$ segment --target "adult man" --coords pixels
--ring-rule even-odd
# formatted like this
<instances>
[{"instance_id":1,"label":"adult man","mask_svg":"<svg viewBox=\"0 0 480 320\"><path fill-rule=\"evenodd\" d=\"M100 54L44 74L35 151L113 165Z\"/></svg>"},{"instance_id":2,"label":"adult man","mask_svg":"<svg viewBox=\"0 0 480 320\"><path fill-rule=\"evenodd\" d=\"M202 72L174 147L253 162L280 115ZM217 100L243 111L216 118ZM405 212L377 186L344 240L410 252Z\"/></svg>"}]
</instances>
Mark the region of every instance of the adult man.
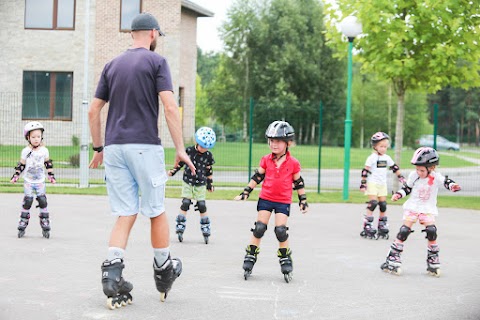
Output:
<instances>
[{"instance_id":1,"label":"adult man","mask_svg":"<svg viewBox=\"0 0 480 320\"><path fill-rule=\"evenodd\" d=\"M89 119L93 145L95 152L89 167L96 168L104 161L107 187L112 213L118 217L111 234L107 258L102 265L102 277L103 291L107 296L108 307L112 309L125 305L132 300L130 293L133 286L122 278L123 260L130 231L139 212L151 219L151 241L154 253L154 276L157 288L161 293L161 300L164 300L175 279L180 275L182 269L181 260L170 258L169 241L169 227L164 206L166 176L164 154L158 134L158 124L159 96L164 107L165 117L176 150L175 167L181 161L185 162L193 171L195 168L185 151L179 112L175 101L169 68L165 59L154 52L158 37L163 34L155 17L148 13L141 13L132 20L131 32L133 46L106 64L100 78L95 95L89 110ZM101 142L101 110L108 101L109 105L105 134L105 148ZM142 196L139 200L139 189Z\"/></svg>"}]
</instances>

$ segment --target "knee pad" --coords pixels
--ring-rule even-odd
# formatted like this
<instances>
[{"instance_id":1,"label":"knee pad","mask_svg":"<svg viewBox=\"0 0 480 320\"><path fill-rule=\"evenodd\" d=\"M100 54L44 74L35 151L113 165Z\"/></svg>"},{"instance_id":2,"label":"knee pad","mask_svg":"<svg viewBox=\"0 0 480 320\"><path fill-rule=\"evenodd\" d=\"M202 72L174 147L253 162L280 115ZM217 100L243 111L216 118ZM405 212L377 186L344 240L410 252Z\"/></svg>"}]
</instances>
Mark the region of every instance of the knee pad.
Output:
<instances>
[{"instance_id":1,"label":"knee pad","mask_svg":"<svg viewBox=\"0 0 480 320\"><path fill-rule=\"evenodd\" d=\"M29 212L21 212L20 218L28 220L29 218L30 220L30 216Z\"/></svg>"},{"instance_id":2,"label":"knee pad","mask_svg":"<svg viewBox=\"0 0 480 320\"><path fill-rule=\"evenodd\" d=\"M206 202L204 200L201 200L197 201L197 202L195 206L196 210L197 210L201 213L205 213L207 211Z\"/></svg>"},{"instance_id":3,"label":"knee pad","mask_svg":"<svg viewBox=\"0 0 480 320\"><path fill-rule=\"evenodd\" d=\"M263 237L264 234L267 229L267 225L259 221L256 221L255 223L255 227L250 230L253 232L254 237L259 238L259 239Z\"/></svg>"},{"instance_id":4,"label":"knee pad","mask_svg":"<svg viewBox=\"0 0 480 320\"><path fill-rule=\"evenodd\" d=\"M176 218L176 222L182 224L180 223L185 223L186 221L186 216L183 214L178 214Z\"/></svg>"},{"instance_id":5,"label":"knee pad","mask_svg":"<svg viewBox=\"0 0 480 320\"><path fill-rule=\"evenodd\" d=\"M281 226L276 226L274 230L276 236L279 242L285 242L288 238L289 236L287 232L289 228L288 227L284 225L279 225Z\"/></svg>"},{"instance_id":6,"label":"knee pad","mask_svg":"<svg viewBox=\"0 0 480 320\"><path fill-rule=\"evenodd\" d=\"M377 206L378 202L379 201L373 200L368 201L370 202L366 202L368 203L367 208L368 210L373 211L374 211Z\"/></svg>"},{"instance_id":7,"label":"knee pad","mask_svg":"<svg viewBox=\"0 0 480 320\"><path fill-rule=\"evenodd\" d=\"M210 224L210 220L208 216L204 217L203 216L200 220L200 224L202 225L206 225Z\"/></svg>"},{"instance_id":8,"label":"knee pad","mask_svg":"<svg viewBox=\"0 0 480 320\"><path fill-rule=\"evenodd\" d=\"M44 218L48 219L49 217L49 212L40 212L39 214L39 218L43 219Z\"/></svg>"},{"instance_id":9,"label":"knee pad","mask_svg":"<svg viewBox=\"0 0 480 320\"><path fill-rule=\"evenodd\" d=\"M33 197L29 196L25 196L23 200L23 204L22 206L24 209L29 210L31 208L33 201Z\"/></svg>"},{"instance_id":10,"label":"knee pad","mask_svg":"<svg viewBox=\"0 0 480 320\"><path fill-rule=\"evenodd\" d=\"M430 240L428 241L433 241L437 239L437 229L435 225L429 225L421 232L425 232L426 234L426 239Z\"/></svg>"},{"instance_id":11,"label":"knee pad","mask_svg":"<svg viewBox=\"0 0 480 320\"><path fill-rule=\"evenodd\" d=\"M387 206L387 202L385 201L381 201L377 204L379 205L380 212L386 212Z\"/></svg>"},{"instance_id":12,"label":"knee pad","mask_svg":"<svg viewBox=\"0 0 480 320\"><path fill-rule=\"evenodd\" d=\"M46 195L39 195L38 197L37 195L38 207L40 207L42 209L47 207L47 200Z\"/></svg>"},{"instance_id":13,"label":"knee pad","mask_svg":"<svg viewBox=\"0 0 480 320\"><path fill-rule=\"evenodd\" d=\"M184 198L183 197L182 202L180 209L183 211L188 211L192 202L190 199Z\"/></svg>"},{"instance_id":14,"label":"knee pad","mask_svg":"<svg viewBox=\"0 0 480 320\"><path fill-rule=\"evenodd\" d=\"M397 235L397 239L401 241L405 241L408 237L411 232L412 232L411 228L408 227L404 225L402 225L400 229L398 234Z\"/></svg>"}]
</instances>

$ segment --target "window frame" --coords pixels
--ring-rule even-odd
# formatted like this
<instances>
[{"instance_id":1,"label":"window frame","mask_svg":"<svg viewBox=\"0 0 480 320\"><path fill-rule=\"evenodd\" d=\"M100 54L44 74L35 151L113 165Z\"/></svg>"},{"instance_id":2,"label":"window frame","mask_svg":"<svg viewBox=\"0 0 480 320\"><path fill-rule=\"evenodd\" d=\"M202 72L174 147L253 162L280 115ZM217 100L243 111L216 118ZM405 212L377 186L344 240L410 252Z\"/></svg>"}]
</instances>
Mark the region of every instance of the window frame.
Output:
<instances>
[{"instance_id":1,"label":"window frame","mask_svg":"<svg viewBox=\"0 0 480 320\"><path fill-rule=\"evenodd\" d=\"M127 29L122 29L122 24L123 8L122 3L123 5L123 0L120 0L120 9L119 26L119 31L123 33L130 33L131 31L131 27L130 27ZM139 10L138 14L143 12L143 0L137 0L139 3Z\"/></svg>"},{"instance_id":2,"label":"window frame","mask_svg":"<svg viewBox=\"0 0 480 320\"><path fill-rule=\"evenodd\" d=\"M37 70L23 70L22 85L22 120L44 120L67 121L73 121L73 91L74 71L59 71ZM50 88L49 95L50 99L49 110L49 118L41 117L24 117L23 113L25 104L24 101L25 83L24 78L26 72L30 73L39 72L46 73L50 73ZM70 117L59 116L55 116L56 98L57 88L56 84L56 80L57 74L70 74L72 79L70 85Z\"/></svg>"},{"instance_id":3,"label":"window frame","mask_svg":"<svg viewBox=\"0 0 480 320\"><path fill-rule=\"evenodd\" d=\"M58 18L58 0L50 0L54 2L53 3L52 26L51 28L45 27L27 27L26 22L27 24L27 1L29 0L25 0L24 21L24 29L29 30L51 30L70 31L75 30L76 20L76 4L77 0L73 0L73 13L72 20L73 18L72 25L74 25L70 28L60 27L57 26Z\"/></svg>"}]
</instances>

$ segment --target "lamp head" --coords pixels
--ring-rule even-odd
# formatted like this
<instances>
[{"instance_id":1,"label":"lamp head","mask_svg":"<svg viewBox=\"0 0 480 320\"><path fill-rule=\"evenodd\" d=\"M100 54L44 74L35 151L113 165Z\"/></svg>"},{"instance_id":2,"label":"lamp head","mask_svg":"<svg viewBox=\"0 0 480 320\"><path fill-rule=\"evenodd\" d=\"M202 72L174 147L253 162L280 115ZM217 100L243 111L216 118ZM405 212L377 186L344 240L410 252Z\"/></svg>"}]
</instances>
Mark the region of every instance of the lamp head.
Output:
<instances>
[{"instance_id":1,"label":"lamp head","mask_svg":"<svg viewBox=\"0 0 480 320\"><path fill-rule=\"evenodd\" d=\"M347 17L343 19L340 23L340 28L342 33L348 38L354 38L362 33L362 26L361 24L355 16L347 16Z\"/></svg>"}]
</instances>

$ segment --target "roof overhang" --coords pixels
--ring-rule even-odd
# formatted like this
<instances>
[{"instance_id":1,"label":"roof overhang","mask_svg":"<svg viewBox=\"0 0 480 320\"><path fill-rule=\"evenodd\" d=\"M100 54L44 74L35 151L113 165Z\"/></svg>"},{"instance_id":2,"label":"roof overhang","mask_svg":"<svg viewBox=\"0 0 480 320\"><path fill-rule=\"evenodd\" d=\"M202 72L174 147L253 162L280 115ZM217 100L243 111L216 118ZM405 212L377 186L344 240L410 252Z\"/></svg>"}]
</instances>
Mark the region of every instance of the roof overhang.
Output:
<instances>
[{"instance_id":1,"label":"roof overhang","mask_svg":"<svg viewBox=\"0 0 480 320\"><path fill-rule=\"evenodd\" d=\"M192 11L197 14L198 17L213 17L214 15L214 13L206 9L191 1L187 0L182 0L181 2L182 8L185 8Z\"/></svg>"}]
</instances>

